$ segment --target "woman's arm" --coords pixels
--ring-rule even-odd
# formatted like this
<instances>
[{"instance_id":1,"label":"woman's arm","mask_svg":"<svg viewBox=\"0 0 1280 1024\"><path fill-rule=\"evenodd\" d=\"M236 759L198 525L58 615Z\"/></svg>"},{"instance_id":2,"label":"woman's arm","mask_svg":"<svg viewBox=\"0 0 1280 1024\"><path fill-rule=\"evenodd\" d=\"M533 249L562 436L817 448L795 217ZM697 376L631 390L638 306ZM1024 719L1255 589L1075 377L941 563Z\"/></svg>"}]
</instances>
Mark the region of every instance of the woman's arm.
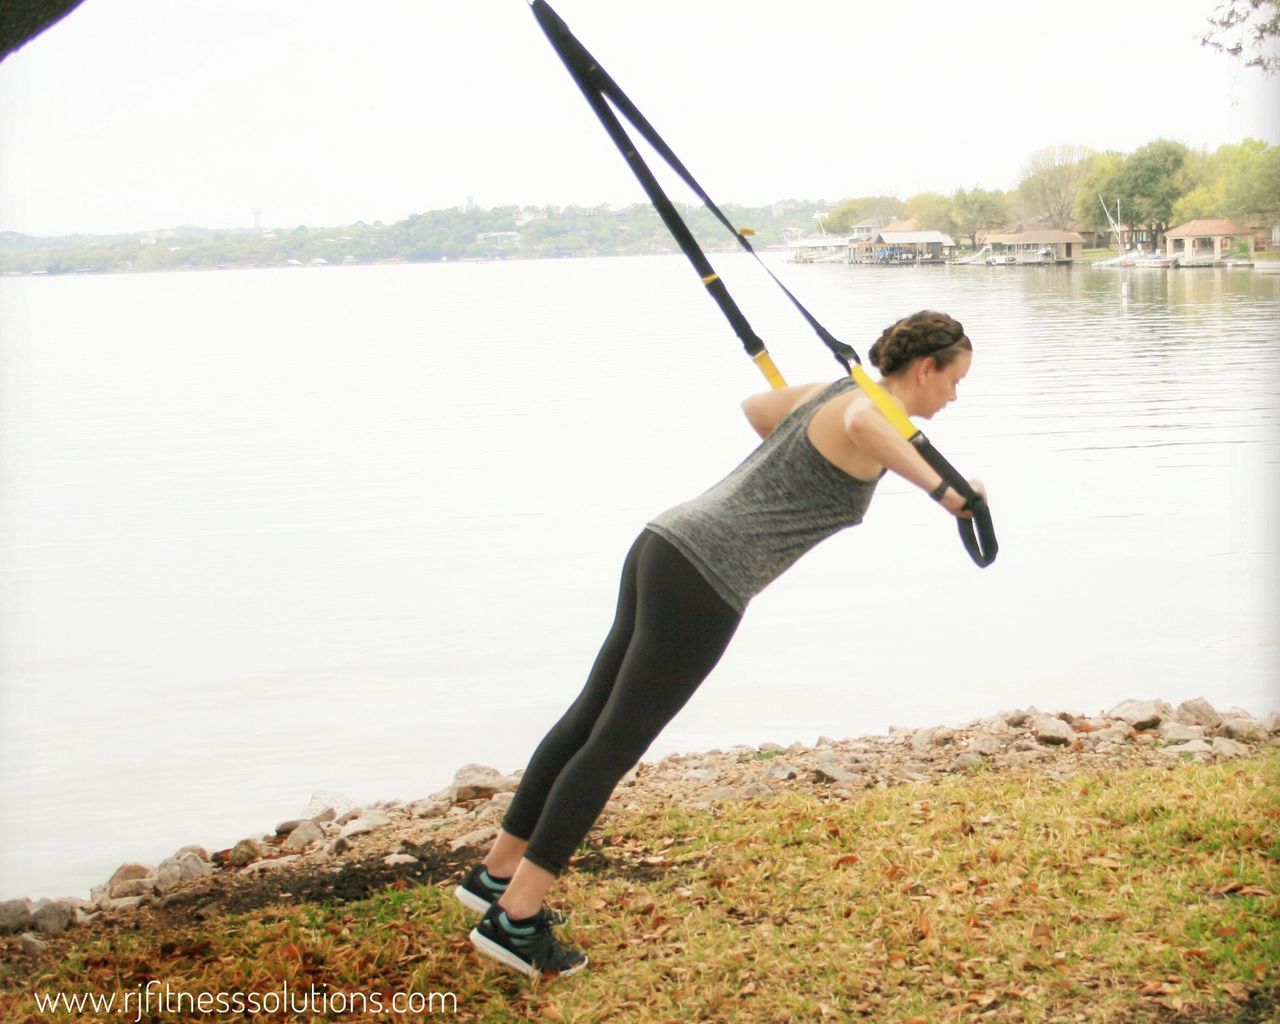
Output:
<instances>
[{"instance_id":1,"label":"woman's arm","mask_svg":"<svg viewBox=\"0 0 1280 1024\"><path fill-rule=\"evenodd\" d=\"M749 423L761 438L767 438L779 422L794 409L826 387L824 383L790 386L749 396L742 404L742 409Z\"/></svg>"},{"instance_id":2,"label":"woman's arm","mask_svg":"<svg viewBox=\"0 0 1280 1024\"><path fill-rule=\"evenodd\" d=\"M851 442L862 452L877 462L927 492L933 492L942 482L942 476L927 463L911 443L906 440L889 422L887 418L864 395L856 395L845 412L845 428ZM965 499L949 486L941 498L941 504L953 515L968 517L972 514L964 511ZM985 490L979 481L969 481L975 490L985 496Z\"/></svg>"}]
</instances>

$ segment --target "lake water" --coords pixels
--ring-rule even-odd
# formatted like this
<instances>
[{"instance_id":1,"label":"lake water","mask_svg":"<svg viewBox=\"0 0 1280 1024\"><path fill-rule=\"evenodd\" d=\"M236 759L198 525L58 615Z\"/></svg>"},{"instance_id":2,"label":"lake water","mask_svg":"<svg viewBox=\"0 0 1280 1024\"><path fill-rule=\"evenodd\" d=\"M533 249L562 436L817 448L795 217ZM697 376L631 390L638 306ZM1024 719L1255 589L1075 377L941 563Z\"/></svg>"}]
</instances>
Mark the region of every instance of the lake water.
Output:
<instances>
[{"instance_id":1,"label":"lake water","mask_svg":"<svg viewBox=\"0 0 1280 1024\"><path fill-rule=\"evenodd\" d=\"M218 849L294 815L322 788L363 801L426 796L471 760L514 771L576 692L610 620L622 555L648 517L718 480L754 443L737 403L764 384L681 257L0 280L0 897L83 894L126 859L157 860L190 841ZM965 557L950 519L909 485L886 478L864 525L827 542L755 602L726 660L649 753L884 732L891 725L956 724L1014 706L1097 712L1129 697L1195 698L1259 713L1280 708L1276 532L1280 495L1280 277L1242 270L1115 271L1086 268L890 268L784 265L776 268L833 331L863 352L885 324L925 306L962 319L977 351L959 401L926 429L952 463L988 484L1002 551L996 565L980 572ZM836 364L744 255L716 261L791 381L834 378Z\"/></svg>"}]
</instances>

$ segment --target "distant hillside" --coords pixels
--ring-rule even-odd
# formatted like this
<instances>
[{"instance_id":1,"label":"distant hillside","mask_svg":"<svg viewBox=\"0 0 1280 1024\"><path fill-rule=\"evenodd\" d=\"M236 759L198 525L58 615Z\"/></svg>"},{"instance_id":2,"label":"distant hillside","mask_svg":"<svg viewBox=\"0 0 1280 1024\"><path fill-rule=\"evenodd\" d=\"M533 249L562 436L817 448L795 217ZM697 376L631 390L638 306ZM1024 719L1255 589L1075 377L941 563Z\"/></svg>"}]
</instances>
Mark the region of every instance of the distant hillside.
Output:
<instances>
[{"instance_id":1,"label":"distant hillside","mask_svg":"<svg viewBox=\"0 0 1280 1024\"><path fill-rule=\"evenodd\" d=\"M223 267L250 267L517 258L618 255L675 252L676 246L652 206L636 205L625 208L543 207L455 208L416 214L393 224L359 222L342 227L215 230L191 226L123 235L38 238L11 232L0 232L0 273L35 273L116 272ZM725 206L723 211L737 225L756 230L754 243L760 248L783 243L788 234L806 234L813 230L815 216L828 212L830 204L820 201L786 201L762 207ZM734 239L700 206L683 206L680 210L703 245L710 249L735 248Z\"/></svg>"}]
</instances>

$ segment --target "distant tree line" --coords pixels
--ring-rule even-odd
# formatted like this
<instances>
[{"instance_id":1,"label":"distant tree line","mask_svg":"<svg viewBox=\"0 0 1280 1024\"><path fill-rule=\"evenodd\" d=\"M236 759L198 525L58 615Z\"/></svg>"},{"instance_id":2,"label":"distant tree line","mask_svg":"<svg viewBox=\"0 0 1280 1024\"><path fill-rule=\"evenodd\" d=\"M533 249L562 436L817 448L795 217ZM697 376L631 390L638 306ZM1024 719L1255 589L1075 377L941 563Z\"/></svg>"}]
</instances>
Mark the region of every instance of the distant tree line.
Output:
<instances>
[{"instance_id":1,"label":"distant tree line","mask_svg":"<svg viewBox=\"0 0 1280 1024\"><path fill-rule=\"evenodd\" d=\"M1170 227L1193 219L1216 218L1235 220L1243 227L1280 225L1280 148L1255 139L1222 146L1212 153L1196 152L1178 142L1160 139L1129 154L1114 152L1101 153L1079 146L1054 146L1033 153L1023 165L1020 183L1013 191L957 190L949 196L934 192L920 193L903 201L890 195L845 199L822 223L832 233L848 233L858 223L878 214L914 219L920 229L937 229L975 246L983 233L1036 227L1106 232L1118 207L1121 224L1150 233L1157 241Z\"/></svg>"},{"instance_id":2,"label":"distant tree line","mask_svg":"<svg viewBox=\"0 0 1280 1024\"><path fill-rule=\"evenodd\" d=\"M343 227L221 231L192 227L127 235L36 238L10 232L0 233L0 273L62 273L369 263L449 261L477 259L618 255L675 252L675 244L653 208L646 203L618 209L607 206L456 208L419 213L391 224L361 222ZM753 228L759 248L782 242L788 234L815 230L816 219L830 207L824 201L786 200L764 207L723 206L723 211L737 226ZM710 250L738 247L731 235L702 206L683 206L680 211L701 243Z\"/></svg>"},{"instance_id":3,"label":"distant tree line","mask_svg":"<svg viewBox=\"0 0 1280 1024\"><path fill-rule=\"evenodd\" d=\"M1038 227L1108 232L1107 211L1127 227L1149 233L1156 242L1173 225L1197 218L1227 218L1246 226L1280 224L1280 148L1250 138L1207 154L1162 138L1129 153L1100 153L1077 146L1055 146L1033 153L1024 164L1019 185L1013 190L958 189L950 195L927 191L904 200L887 195L850 198L832 207L823 201L785 200L763 207L724 206L724 212L736 226L753 228L758 248L782 243L789 237L821 230L841 235L873 215L914 219L921 229L938 229L975 247L985 233ZM639 204L619 209L606 206L455 208L423 212L391 224L359 222L343 227L219 231L190 226L139 234L45 239L0 232L0 273L55 273L435 261L669 253L677 248L651 205ZM704 207L685 205L680 211L707 249L736 249L736 243Z\"/></svg>"}]
</instances>

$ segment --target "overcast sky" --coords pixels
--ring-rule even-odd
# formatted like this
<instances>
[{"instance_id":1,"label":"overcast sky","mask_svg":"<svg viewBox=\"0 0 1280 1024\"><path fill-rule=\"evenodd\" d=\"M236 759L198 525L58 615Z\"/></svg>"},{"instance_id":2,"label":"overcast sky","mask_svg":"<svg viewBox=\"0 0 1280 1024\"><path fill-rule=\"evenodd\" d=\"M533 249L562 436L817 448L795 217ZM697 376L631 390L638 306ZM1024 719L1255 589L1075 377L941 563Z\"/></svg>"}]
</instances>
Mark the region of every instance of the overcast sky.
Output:
<instances>
[{"instance_id":1,"label":"overcast sky","mask_svg":"<svg viewBox=\"0 0 1280 1024\"><path fill-rule=\"evenodd\" d=\"M542 36L525 0L369 0L86 0L77 11L0 64L0 227L35 234L134 231L184 224L249 226L259 206L264 226L322 226L402 218L414 212L464 204L626 204L644 199ZM1209 149L1250 136L1280 144L1280 82L1198 45L1198 37L1217 0L1074 0L1070 4L999 0L898 0L875 4L828 0L757 4L734 0L559 0L552 6L651 119L717 201L759 204L787 197L834 200L853 195L1013 187L1026 157L1039 147L1067 143L1128 152L1160 136Z\"/></svg>"}]
</instances>

